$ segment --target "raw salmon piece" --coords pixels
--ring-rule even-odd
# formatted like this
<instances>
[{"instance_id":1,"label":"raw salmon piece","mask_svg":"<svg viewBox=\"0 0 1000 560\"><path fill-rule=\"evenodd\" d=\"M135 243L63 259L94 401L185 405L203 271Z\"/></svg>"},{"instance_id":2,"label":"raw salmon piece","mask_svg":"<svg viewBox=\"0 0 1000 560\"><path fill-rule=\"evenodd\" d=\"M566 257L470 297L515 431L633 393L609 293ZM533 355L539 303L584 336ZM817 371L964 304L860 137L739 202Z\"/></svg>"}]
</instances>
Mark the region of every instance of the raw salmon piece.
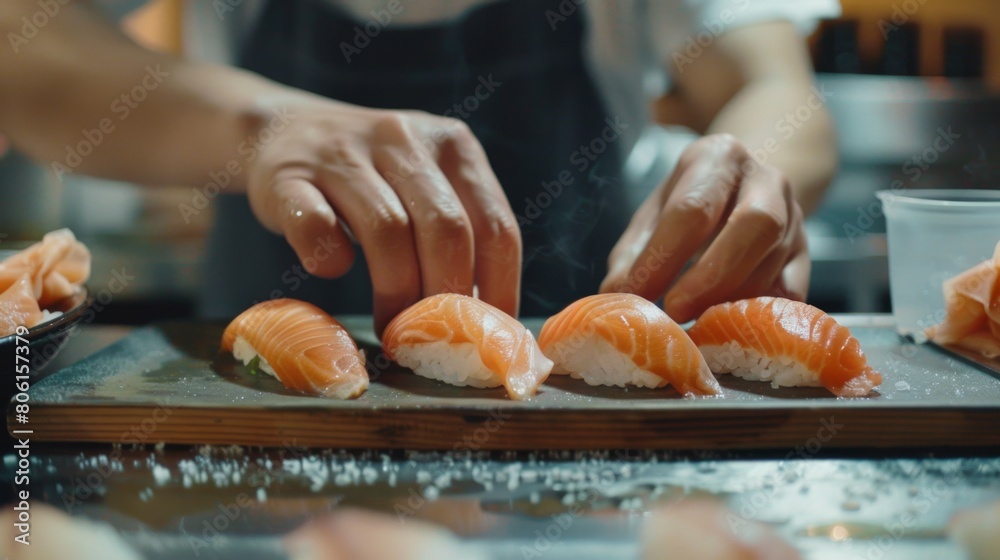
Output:
<instances>
[{"instance_id":1,"label":"raw salmon piece","mask_svg":"<svg viewBox=\"0 0 1000 560\"><path fill-rule=\"evenodd\" d=\"M28 274L22 274L21 277L0 294L0 337L5 337L15 333L18 326L24 326L30 328L41 322L43 314L34 296L31 279Z\"/></svg>"},{"instance_id":2,"label":"raw salmon piece","mask_svg":"<svg viewBox=\"0 0 1000 560\"><path fill-rule=\"evenodd\" d=\"M807 304L782 298L761 297L716 305L705 311L688 333L705 357L714 373L731 373L747 379L771 381L773 386L823 386L838 396L863 397L882 382L882 377L869 366L858 341L849 331L820 309Z\"/></svg>"},{"instance_id":3,"label":"raw salmon piece","mask_svg":"<svg viewBox=\"0 0 1000 560\"><path fill-rule=\"evenodd\" d=\"M261 368L277 378L287 387L312 394L339 399L355 398L367 389L369 382L364 355L344 327L332 317L314 305L294 299L276 299L254 305L235 318L224 331L221 347L248 365L258 355L261 360Z\"/></svg>"},{"instance_id":4,"label":"raw salmon piece","mask_svg":"<svg viewBox=\"0 0 1000 560\"><path fill-rule=\"evenodd\" d=\"M998 243L992 260L987 260L948 280L943 284L946 306L946 316L943 322L927 329L926 333L929 338L939 344L952 344L981 354L989 358L1000 356L1000 243Z\"/></svg>"},{"instance_id":5,"label":"raw salmon piece","mask_svg":"<svg viewBox=\"0 0 1000 560\"><path fill-rule=\"evenodd\" d=\"M593 385L637 385L651 388L662 387L669 384L684 395L719 394L720 388L698 349L680 326L655 304L639 296L621 293L612 293L584 297L546 321L539 336L539 343L544 353L556 362L559 373L568 373Z\"/></svg>"},{"instance_id":6,"label":"raw salmon piece","mask_svg":"<svg viewBox=\"0 0 1000 560\"><path fill-rule=\"evenodd\" d=\"M474 298L457 294L448 293L428 297L408 308L390 322L382 337L383 348L389 358L423 376L460 386L489 387L504 386L512 399L519 400L531 397L552 370L552 362L542 354L531 333L518 321L501 310Z\"/></svg>"},{"instance_id":7,"label":"raw salmon piece","mask_svg":"<svg viewBox=\"0 0 1000 560\"><path fill-rule=\"evenodd\" d=\"M61 229L46 234L42 240L0 262L0 290L26 273L30 275L34 297L38 300L39 306L44 309L59 301L76 293L89 276L91 259L88 248L78 241L69 229Z\"/></svg>"}]
</instances>

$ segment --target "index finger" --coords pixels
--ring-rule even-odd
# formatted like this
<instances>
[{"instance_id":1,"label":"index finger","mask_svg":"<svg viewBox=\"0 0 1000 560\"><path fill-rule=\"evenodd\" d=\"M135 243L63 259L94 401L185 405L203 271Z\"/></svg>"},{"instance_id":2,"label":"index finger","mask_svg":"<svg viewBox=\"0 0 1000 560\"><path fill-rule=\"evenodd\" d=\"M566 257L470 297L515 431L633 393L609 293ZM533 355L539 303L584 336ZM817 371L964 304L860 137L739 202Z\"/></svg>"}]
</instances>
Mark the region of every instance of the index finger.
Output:
<instances>
[{"instance_id":1,"label":"index finger","mask_svg":"<svg viewBox=\"0 0 1000 560\"><path fill-rule=\"evenodd\" d=\"M693 255L707 242L728 210L740 180L740 168L746 156L742 151L734 151L727 143L717 142L709 153L685 169L660 212L650 237L632 265L625 279L620 285L621 289L652 300L659 299Z\"/></svg>"},{"instance_id":2,"label":"index finger","mask_svg":"<svg viewBox=\"0 0 1000 560\"><path fill-rule=\"evenodd\" d=\"M518 313L521 277L522 243L519 226L501 185L492 170L485 153L478 141L465 124L459 120L441 146L439 166L455 190L472 223L475 253L475 281L480 299L515 317Z\"/></svg>"}]
</instances>

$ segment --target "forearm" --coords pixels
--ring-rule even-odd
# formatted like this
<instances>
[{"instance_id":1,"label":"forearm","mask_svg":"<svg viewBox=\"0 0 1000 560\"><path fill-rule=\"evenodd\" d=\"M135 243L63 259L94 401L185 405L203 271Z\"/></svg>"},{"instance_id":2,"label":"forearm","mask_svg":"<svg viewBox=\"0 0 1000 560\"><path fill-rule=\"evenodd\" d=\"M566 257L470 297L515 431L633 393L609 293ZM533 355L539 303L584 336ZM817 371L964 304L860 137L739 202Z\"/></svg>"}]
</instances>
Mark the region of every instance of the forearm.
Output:
<instances>
[{"instance_id":1,"label":"forearm","mask_svg":"<svg viewBox=\"0 0 1000 560\"><path fill-rule=\"evenodd\" d=\"M825 108L825 97L820 89L804 83L782 80L763 81L748 84L733 96L707 127L706 133L729 132L745 143L759 163L768 163L782 170L790 180L798 201L807 215L815 210L835 173L838 160L835 133L831 117Z\"/></svg>"},{"instance_id":2,"label":"forearm","mask_svg":"<svg viewBox=\"0 0 1000 560\"><path fill-rule=\"evenodd\" d=\"M199 184L206 181L210 172L223 170L229 161L245 159L248 137L268 122L270 109L281 106L280 97L298 94L252 74L230 68L197 63L146 50L134 44L85 4L68 5L31 39L0 51L0 131L10 136L14 145L36 160L60 172L77 172L136 182L170 184ZM22 18L38 9L35 0L4 0L0 5L0 33L7 38L10 32L21 34ZM242 186L244 177L232 177L235 185Z\"/></svg>"}]
</instances>

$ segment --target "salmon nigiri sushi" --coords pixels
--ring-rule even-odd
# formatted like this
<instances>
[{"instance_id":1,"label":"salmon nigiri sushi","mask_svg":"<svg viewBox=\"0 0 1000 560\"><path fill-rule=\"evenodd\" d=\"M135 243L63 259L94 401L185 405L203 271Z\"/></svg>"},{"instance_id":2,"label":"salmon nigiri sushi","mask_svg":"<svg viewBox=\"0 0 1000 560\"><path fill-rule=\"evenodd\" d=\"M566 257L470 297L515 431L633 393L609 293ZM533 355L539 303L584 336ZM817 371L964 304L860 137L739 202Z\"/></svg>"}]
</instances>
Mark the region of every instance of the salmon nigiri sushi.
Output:
<instances>
[{"instance_id":1,"label":"salmon nigiri sushi","mask_svg":"<svg viewBox=\"0 0 1000 560\"><path fill-rule=\"evenodd\" d=\"M478 299L453 293L446 293L425 298L405 310L390 322L383 335L382 344L388 357L419 375L455 385L482 388L504 386L511 399L522 400L532 396L552 370L552 362L542 354L530 331L510 315Z\"/></svg>"},{"instance_id":2,"label":"salmon nigiri sushi","mask_svg":"<svg viewBox=\"0 0 1000 560\"><path fill-rule=\"evenodd\" d=\"M716 305L705 311L688 333L703 354L714 373L730 373L746 379L768 381L774 386L802 386L825 387L837 396L852 397L865 396L883 381L880 375L870 367L857 339L848 330L823 311L805 303L781 298L761 297Z\"/></svg>"},{"instance_id":3,"label":"salmon nigiri sushi","mask_svg":"<svg viewBox=\"0 0 1000 560\"><path fill-rule=\"evenodd\" d=\"M538 338L542 351L556 362L555 373L569 374L592 385L636 386L658 388L669 384L684 395L719 394L720 387L698 349L679 325L655 304L639 296L621 293L591 295L575 302L546 321Z\"/></svg>"},{"instance_id":4,"label":"salmon nigiri sushi","mask_svg":"<svg viewBox=\"0 0 1000 560\"><path fill-rule=\"evenodd\" d=\"M286 387L316 395L338 399L355 398L365 391L369 384L364 355L344 327L326 312L311 304L288 298L265 301L252 306L234 319L223 332L222 347L247 365L258 359L260 369L280 380Z\"/></svg>"}]
</instances>

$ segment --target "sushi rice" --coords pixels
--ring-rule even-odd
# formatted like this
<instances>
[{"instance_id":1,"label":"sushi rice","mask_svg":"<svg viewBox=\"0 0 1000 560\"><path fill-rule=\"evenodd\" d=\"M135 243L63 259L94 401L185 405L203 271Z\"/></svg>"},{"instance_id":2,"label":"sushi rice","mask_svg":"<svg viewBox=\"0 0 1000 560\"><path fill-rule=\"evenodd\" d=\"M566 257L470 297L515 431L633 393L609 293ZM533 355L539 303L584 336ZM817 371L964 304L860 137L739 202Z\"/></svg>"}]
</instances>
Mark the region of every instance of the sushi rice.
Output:
<instances>
[{"instance_id":1,"label":"sushi rice","mask_svg":"<svg viewBox=\"0 0 1000 560\"><path fill-rule=\"evenodd\" d=\"M447 341L440 340L418 344L401 345L396 352L396 360L398 364L414 371L417 375L459 386L469 386L477 388L492 388L501 386L503 382L499 375L491 370L483 363L476 345L469 342L454 344Z\"/></svg>"},{"instance_id":2,"label":"sushi rice","mask_svg":"<svg viewBox=\"0 0 1000 560\"><path fill-rule=\"evenodd\" d=\"M788 386L823 387L818 373L811 370L791 356L783 355L775 357L768 357L751 348L745 348L734 340L720 345L704 345L699 347L712 372L719 374L728 373L747 380L771 382L772 387Z\"/></svg>"},{"instance_id":3,"label":"sushi rice","mask_svg":"<svg viewBox=\"0 0 1000 560\"><path fill-rule=\"evenodd\" d=\"M241 336L237 336L234 343L232 352L235 359L242 361L243 365L248 365L256 359L258 359L258 365L261 370L275 378L280 380L274 369L267 361L246 339Z\"/></svg>"},{"instance_id":4,"label":"sushi rice","mask_svg":"<svg viewBox=\"0 0 1000 560\"><path fill-rule=\"evenodd\" d=\"M552 351L558 358L554 361L558 364L553 370L553 374L568 374L575 379L581 379L591 386L613 386L624 387L632 385L648 388L657 388L666 385L667 380L635 365L630 356L620 352L590 328L579 336L579 340L571 344L561 343L554 345Z\"/></svg>"}]
</instances>

